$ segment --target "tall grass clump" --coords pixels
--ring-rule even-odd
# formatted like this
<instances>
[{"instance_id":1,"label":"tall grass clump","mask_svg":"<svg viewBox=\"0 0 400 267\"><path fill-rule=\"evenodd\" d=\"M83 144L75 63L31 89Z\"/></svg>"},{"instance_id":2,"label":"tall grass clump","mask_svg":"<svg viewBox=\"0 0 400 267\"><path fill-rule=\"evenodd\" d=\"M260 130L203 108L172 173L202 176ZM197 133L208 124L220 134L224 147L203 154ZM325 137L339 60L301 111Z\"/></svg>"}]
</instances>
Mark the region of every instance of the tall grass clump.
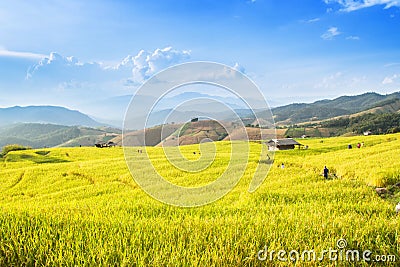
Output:
<instances>
[{"instance_id":1,"label":"tall grass clump","mask_svg":"<svg viewBox=\"0 0 400 267\"><path fill-rule=\"evenodd\" d=\"M2 148L2 152L0 153L0 157L5 157L9 152L14 151L26 150L31 149L31 147L19 145L20 144L11 144L7 145Z\"/></svg>"}]
</instances>

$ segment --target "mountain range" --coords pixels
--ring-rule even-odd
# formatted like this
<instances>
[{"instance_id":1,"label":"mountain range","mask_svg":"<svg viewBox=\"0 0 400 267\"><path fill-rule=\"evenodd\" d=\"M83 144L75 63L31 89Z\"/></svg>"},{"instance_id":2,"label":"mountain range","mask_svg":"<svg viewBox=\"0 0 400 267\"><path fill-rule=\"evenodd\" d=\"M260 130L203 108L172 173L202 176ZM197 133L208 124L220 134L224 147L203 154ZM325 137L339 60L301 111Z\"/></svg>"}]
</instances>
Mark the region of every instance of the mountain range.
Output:
<instances>
[{"instance_id":1,"label":"mountain range","mask_svg":"<svg viewBox=\"0 0 400 267\"><path fill-rule=\"evenodd\" d=\"M312 136L319 132L316 136L329 136L371 128L372 120L375 124L380 120L390 120L393 125L382 126L377 133L383 133L388 130L397 128L397 117L400 113L400 92L384 95L371 92L354 96L343 96L330 100L322 100L311 103L296 103L271 109L278 129L278 136L300 136L305 133ZM105 123L94 119L90 116L79 111L56 106L35 106L21 107L17 106L8 108L0 108L0 146L12 143L36 147L93 145L97 142L115 141L117 144L121 144L120 127L110 127ZM195 93L185 93L161 102L159 107L150 115L147 125L155 137L160 130L155 126L165 122L170 125L164 137L156 137L146 140L146 144L153 145L160 144L164 139L168 145L176 143L172 135L176 136L178 129L192 118L199 117L203 120L209 118L237 123L238 118L247 126L247 132L251 132L259 126L264 127L263 117L268 117L268 113L264 110L255 110L258 121L251 110L247 109L234 99L221 97L208 98L207 95ZM211 136L210 139L221 140L221 138L230 138L221 133L217 128L213 129L213 123L208 123L193 124L190 131L182 132L182 139L185 143L189 143L196 139L192 136ZM194 105L182 105L176 110L172 110L168 105L175 106L179 101L184 102L196 97L202 99ZM132 128L131 139L134 144L141 144L140 139L142 128L136 131ZM239 116L232 116L232 111L225 110L215 101L224 103ZM138 114L136 120L138 127L147 116ZM127 101L127 95L116 99L120 106ZM379 116L379 114L398 114L391 117ZM155 100L146 96L139 100L148 101ZM105 113L108 106L100 104L99 109L103 108ZM172 114L166 121L165 118L168 114ZM295 128L302 128L299 132ZM253 133L255 140L257 134ZM196 125L202 125L199 129Z\"/></svg>"},{"instance_id":2,"label":"mountain range","mask_svg":"<svg viewBox=\"0 0 400 267\"><path fill-rule=\"evenodd\" d=\"M287 125L310 121L322 120L344 115L348 115L364 111L386 105L388 100L389 101L400 99L400 92L384 95L382 95L372 92L354 96L343 96L330 100L320 100L310 104L302 103L296 103L271 109L273 114L275 122L281 125Z\"/></svg>"}]
</instances>

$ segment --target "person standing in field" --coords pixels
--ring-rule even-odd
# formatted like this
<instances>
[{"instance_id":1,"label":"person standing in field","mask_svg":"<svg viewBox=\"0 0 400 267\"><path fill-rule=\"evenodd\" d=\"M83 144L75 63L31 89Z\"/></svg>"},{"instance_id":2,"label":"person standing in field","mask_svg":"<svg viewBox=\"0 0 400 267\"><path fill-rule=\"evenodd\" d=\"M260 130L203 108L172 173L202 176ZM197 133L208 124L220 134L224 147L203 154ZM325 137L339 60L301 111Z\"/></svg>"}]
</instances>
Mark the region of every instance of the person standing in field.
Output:
<instances>
[{"instance_id":1,"label":"person standing in field","mask_svg":"<svg viewBox=\"0 0 400 267\"><path fill-rule=\"evenodd\" d=\"M323 172L324 178L327 179L328 179L329 170L325 165Z\"/></svg>"}]
</instances>

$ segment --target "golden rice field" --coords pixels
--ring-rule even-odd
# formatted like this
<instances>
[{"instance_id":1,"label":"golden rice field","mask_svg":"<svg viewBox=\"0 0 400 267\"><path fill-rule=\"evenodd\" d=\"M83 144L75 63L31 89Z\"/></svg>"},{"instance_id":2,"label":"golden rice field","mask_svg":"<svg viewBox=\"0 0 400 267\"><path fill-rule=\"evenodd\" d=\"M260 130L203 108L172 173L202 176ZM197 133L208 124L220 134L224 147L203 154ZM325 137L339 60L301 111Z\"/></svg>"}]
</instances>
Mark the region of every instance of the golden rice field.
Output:
<instances>
[{"instance_id":1,"label":"golden rice field","mask_svg":"<svg viewBox=\"0 0 400 267\"><path fill-rule=\"evenodd\" d=\"M278 151L268 176L258 190L252 194L247 191L252 175L259 161L260 143L250 143L250 156L243 177L235 188L223 198L209 205L193 208L183 208L165 205L147 195L133 180L125 162L123 148L56 148L10 152L0 163L0 266L280 266L374 266L378 263L345 259L319 258L325 250L337 250L337 241L344 238L348 244L341 250L371 250L370 260L386 260L382 266L398 266L400 261L400 217L395 214L394 207L400 199L398 193L387 199L380 198L374 190L375 186L390 186L400 181L400 134L391 135L298 140L310 148L306 150ZM183 186L195 186L207 184L226 170L230 159L231 144L227 142L205 144L202 151L206 156L208 149L216 152L214 161L201 173L189 173L170 166L161 148L149 148L142 154L132 154L129 159L134 169L145 174L150 170L142 163L148 155L157 170L171 182ZM312 250L317 253L317 259L300 258L293 262L288 255L291 250L299 251ZM199 145L180 147L183 156L190 160L198 160ZM321 175L325 164L330 170L332 179L326 180ZM259 252L265 248L276 253L264 258ZM279 250L288 251L281 257L276 256ZM356 149L357 142L364 142L364 147ZM353 150L346 149L349 143L353 144ZM231 171L237 167L233 161Z\"/></svg>"}]
</instances>

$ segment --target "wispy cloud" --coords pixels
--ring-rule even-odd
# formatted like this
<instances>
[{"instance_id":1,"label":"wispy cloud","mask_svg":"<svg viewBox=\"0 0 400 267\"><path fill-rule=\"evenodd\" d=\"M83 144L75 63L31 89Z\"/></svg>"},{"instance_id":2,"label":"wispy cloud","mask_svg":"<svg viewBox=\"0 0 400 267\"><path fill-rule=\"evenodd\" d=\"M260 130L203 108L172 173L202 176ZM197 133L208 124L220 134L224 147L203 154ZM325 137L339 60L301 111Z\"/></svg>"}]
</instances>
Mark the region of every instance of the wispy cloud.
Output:
<instances>
[{"instance_id":1,"label":"wispy cloud","mask_svg":"<svg viewBox=\"0 0 400 267\"><path fill-rule=\"evenodd\" d=\"M350 36L346 37L346 40L352 40L356 41L360 40L360 37L356 36Z\"/></svg>"},{"instance_id":2,"label":"wispy cloud","mask_svg":"<svg viewBox=\"0 0 400 267\"><path fill-rule=\"evenodd\" d=\"M321 19L317 17L315 18L307 19L299 20L300 23L310 24L315 23L321 20Z\"/></svg>"},{"instance_id":3,"label":"wispy cloud","mask_svg":"<svg viewBox=\"0 0 400 267\"><path fill-rule=\"evenodd\" d=\"M333 40L335 36L337 36L341 34L341 32L339 32L337 27L330 27L325 33L321 35L321 38L325 40Z\"/></svg>"},{"instance_id":4,"label":"wispy cloud","mask_svg":"<svg viewBox=\"0 0 400 267\"><path fill-rule=\"evenodd\" d=\"M379 5L384 5L384 9L387 9L393 7L400 7L400 1L396 0L325 0L323 1L327 4L339 4L341 7L340 11L349 12L355 11L360 9L367 8Z\"/></svg>"},{"instance_id":5,"label":"wispy cloud","mask_svg":"<svg viewBox=\"0 0 400 267\"><path fill-rule=\"evenodd\" d=\"M0 57L14 57L21 58L36 59L40 59L45 57L46 55L36 53L28 52L12 51L5 49L0 49Z\"/></svg>"},{"instance_id":6,"label":"wispy cloud","mask_svg":"<svg viewBox=\"0 0 400 267\"><path fill-rule=\"evenodd\" d=\"M391 62L393 63L388 63L383 66L385 67L388 68L386 67L391 67L400 66L400 62Z\"/></svg>"},{"instance_id":7,"label":"wispy cloud","mask_svg":"<svg viewBox=\"0 0 400 267\"><path fill-rule=\"evenodd\" d=\"M320 21L320 18L315 18L307 20L306 19L306 23L314 23Z\"/></svg>"},{"instance_id":8,"label":"wispy cloud","mask_svg":"<svg viewBox=\"0 0 400 267\"><path fill-rule=\"evenodd\" d=\"M337 90L337 88L357 88L365 86L365 84L368 84L367 76L363 75L356 75L339 71L335 73L328 75L324 77L320 81L315 84L314 83L314 88L317 89L333 90Z\"/></svg>"},{"instance_id":9,"label":"wispy cloud","mask_svg":"<svg viewBox=\"0 0 400 267\"><path fill-rule=\"evenodd\" d=\"M343 73L340 71L325 77L321 81L314 85L314 88L324 88L326 89L334 87L339 81L339 80L343 79Z\"/></svg>"}]
</instances>

